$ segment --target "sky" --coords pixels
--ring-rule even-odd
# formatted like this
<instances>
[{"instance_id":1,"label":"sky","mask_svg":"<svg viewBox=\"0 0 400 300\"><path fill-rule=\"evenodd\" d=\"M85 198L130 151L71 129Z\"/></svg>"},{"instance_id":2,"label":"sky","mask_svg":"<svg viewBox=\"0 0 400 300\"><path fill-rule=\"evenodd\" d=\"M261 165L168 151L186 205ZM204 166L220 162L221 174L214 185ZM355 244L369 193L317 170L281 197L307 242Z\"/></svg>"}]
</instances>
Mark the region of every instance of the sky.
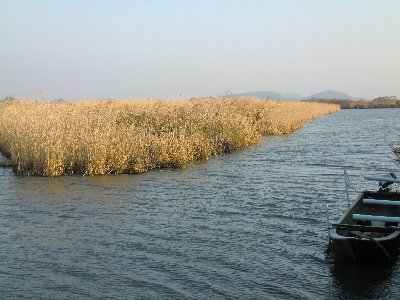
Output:
<instances>
[{"instance_id":1,"label":"sky","mask_svg":"<svg viewBox=\"0 0 400 300\"><path fill-rule=\"evenodd\" d=\"M49 99L106 98L186 98L253 91L293 92L305 96L328 89L344 92L356 97L400 96L400 1L396 0L283 0L279 1L257 0L146 0L0 0L0 98L15 96L32 98L45 97Z\"/></svg>"}]
</instances>

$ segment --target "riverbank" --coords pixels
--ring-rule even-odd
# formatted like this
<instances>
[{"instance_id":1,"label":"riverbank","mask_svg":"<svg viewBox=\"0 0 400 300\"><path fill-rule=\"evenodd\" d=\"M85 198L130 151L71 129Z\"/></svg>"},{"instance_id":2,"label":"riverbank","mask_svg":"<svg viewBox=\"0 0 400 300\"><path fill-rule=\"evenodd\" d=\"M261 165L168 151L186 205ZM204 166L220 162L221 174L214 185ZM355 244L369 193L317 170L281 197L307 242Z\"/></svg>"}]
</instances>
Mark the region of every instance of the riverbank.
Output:
<instances>
[{"instance_id":1,"label":"riverbank","mask_svg":"<svg viewBox=\"0 0 400 300\"><path fill-rule=\"evenodd\" d=\"M400 108L400 100L393 96L391 97L379 97L369 101L344 100L338 99L318 99L302 100L305 102L311 102L336 104L340 106L341 109L366 109L389 108Z\"/></svg>"},{"instance_id":2,"label":"riverbank","mask_svg":"<svg viewBox=\"0 0 400 300\"><path fill-rule=\"evenodd\" d=\"M206 160L215 155L232 152L258 143L263 135L287 134L303 126L305 121L327 114L337 112L340 107L331 104L267 101L249 97L236 98L207 98L176 101L159 101L155 100L137 101L118 100L108 101L79 101L75 103L42 103L26 101L14 101L0 103L0 151L11 160L14 172L19 175L56 176L74 174L92 175L105 174L139 173L158 168L178 168L195 161Z\"/></svg>"}]
</instances>

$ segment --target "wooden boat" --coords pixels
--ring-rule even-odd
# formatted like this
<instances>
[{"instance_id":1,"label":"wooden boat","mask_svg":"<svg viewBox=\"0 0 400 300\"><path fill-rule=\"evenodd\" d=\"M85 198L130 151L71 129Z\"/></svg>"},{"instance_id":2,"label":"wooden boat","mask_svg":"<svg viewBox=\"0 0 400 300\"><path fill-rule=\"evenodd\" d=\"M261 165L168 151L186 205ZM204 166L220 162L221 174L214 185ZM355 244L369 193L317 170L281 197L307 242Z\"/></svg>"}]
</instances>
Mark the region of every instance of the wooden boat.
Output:
<instances>
[{"instance_id":1,"label":"wooden boat","mask_svg":"<svg viewBox=\"0 0 400 300\"><path fill-rule=\"evenodd\" d=\"M350 206L343 216L339 219L338 223L333 225L329 230L330 242L336 250L356 261L365 260L382 257L391 259L396 255L400 245L400 191L391 191L389 186L394 183L400 183L400 180L393 176L364 176L365 179L379 181L380 187L379 191L365 191L360 194L355 202Z\"/></svg>"}]
</instances>

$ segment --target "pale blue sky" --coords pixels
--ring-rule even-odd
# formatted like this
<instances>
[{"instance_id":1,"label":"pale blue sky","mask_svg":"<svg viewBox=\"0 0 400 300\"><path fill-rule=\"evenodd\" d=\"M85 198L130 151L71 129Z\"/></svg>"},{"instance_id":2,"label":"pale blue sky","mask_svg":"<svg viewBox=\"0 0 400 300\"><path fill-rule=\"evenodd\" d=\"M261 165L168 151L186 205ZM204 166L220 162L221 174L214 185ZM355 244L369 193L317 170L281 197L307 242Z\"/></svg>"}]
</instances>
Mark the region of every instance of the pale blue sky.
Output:
<instances>
[{"instance_id":1,"label":"pale blue sky","mask_svg":"<svg viewBox=\"0 0 400 300\"><path fill-rule=\"evenodd\" d=\"M338 90L352 95L371 98L384 95L395 95L400 98L400 0L379 0L292 1L222 0L185 1L181 0L125 0L64 0L0 0L0 98L10 95L36 98L43 90L48 98L129 98L169 98L220 95L227 91L236 92L269 90L307 95L327 89Z\"/></svg>"}]
</instances>

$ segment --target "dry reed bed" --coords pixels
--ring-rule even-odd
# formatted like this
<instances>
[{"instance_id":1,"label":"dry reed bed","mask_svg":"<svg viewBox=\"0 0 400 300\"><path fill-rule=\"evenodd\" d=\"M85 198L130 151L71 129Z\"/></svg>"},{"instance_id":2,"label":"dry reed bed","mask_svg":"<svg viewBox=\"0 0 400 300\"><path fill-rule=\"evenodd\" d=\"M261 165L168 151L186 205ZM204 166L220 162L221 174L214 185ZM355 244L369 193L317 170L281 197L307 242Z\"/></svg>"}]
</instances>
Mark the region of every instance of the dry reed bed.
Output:
<instances>
[{"instance_id":1,"label":"dry reed bed","mask_svg":"<svg viewBox=\"0 0 400 300\"><path fill-rule=\"evenodd\" d=\"M305 121L326 114L338 111L339 106L326 104L267 101L248 97L222 99L218 98L206 98L181 101L158 101L154 100L140 101L83 101L72 103L45 104L36 102L22 101L4 102L0 104L0 151L11 160L15 173L21 175L57 176L69 174L82 174L87 175L106 174L139 173L152 169L168 167L181 167L193 161L205 160L215 155L226 153L258 143L263 135L272 135L289 133L303 126Z\"/></svg>"}]
</instances>

